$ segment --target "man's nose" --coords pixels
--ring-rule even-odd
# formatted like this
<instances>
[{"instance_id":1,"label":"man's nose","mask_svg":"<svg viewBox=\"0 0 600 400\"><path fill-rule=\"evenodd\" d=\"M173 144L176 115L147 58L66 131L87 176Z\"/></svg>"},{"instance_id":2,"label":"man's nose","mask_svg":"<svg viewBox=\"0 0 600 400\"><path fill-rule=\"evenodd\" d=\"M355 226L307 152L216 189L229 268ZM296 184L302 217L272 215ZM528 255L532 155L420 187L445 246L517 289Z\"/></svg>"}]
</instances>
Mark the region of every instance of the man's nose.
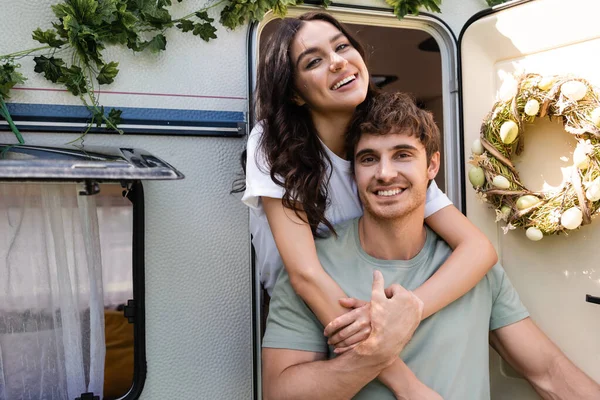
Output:
<instances>
[{"instance_id":1,"label":"man's nose","mask_svg":"<svg viewBox=\"0 0 600 400\"><path fill-rule=\"evenodd\" d=\"M338 53L332 51L331 56L330 69L332 72L336 72L345 68L348 63L348 62L345 58L340 56Z\"/></svg>"},{"instance_id":2,"label":"man's nose","mask_svg":"<svg viewBox=\"0 0 600 400\"><path fill-rule=\"evenodd\" d=\"M381 159L378 166L376 174L376 178L381 181L386 182L392 180L396 177L396 172L391 162L385 159Z\"/></svg>"}]
</instances>

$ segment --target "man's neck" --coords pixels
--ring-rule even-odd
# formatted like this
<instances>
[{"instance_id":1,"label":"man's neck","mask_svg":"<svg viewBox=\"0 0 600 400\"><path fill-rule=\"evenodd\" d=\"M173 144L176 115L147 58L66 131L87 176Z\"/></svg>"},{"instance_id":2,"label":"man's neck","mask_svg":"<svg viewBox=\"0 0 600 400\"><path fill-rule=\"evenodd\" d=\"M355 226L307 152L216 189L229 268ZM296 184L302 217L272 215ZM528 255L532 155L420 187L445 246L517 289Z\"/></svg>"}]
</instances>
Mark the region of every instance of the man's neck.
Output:
<instances>
[{"instance_id":1,"label":"man's neck","mask_svg":"<svg viewBox=\"0 0 600 400\"><path fill-rule=\"evenodd\" d=\"M415 257L422 249L425 243L426 237L426 232L424 224L424 208L412 211L407 216L393 220L385 220L374 218L367 213L359 220L359 235L361 246L365 252L375 258L385 260L409 260Z\"/></svg>"},{"instance_id":2,"label":"man's neck","mask_svg":"<svg viewBox=\"0 0 600 400\"><path fill-rule=\"evenodd\" d=\"M322 115L315 111L311 111L312 120L319 137L326 146L333 152L342 158L346 158L345 145L345 137L348 127L353 115L352 113L329 113L326 115Z\"/></svg>"}]
</instances>

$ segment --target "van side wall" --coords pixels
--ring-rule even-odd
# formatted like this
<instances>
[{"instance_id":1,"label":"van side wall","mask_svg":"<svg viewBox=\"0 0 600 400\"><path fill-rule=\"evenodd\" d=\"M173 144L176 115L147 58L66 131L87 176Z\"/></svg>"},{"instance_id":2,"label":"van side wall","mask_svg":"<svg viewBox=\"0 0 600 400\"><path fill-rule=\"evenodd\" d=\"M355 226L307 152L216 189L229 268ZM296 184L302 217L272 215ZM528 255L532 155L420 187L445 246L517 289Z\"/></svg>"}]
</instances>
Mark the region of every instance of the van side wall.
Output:
<instances>
[{"instance_id":1,"label":"van side wall","mask_svg":"<svg viewBox=\"0 0 600 400\"><path fill-rule=\"evenodd\" d=\"M236 196L229 195L231 184L239 172L239 154L244 145L245 138L194 137L145 135L107 135L91 134L86 139L85 144L144 148L168 162L185 174L184 181L144 183L146 215L146 334L147 376L141 399L250 399L253 392L252 294L247 211ZM109 91L193 94L197 97L159 97L101 94L102 104L131 107L248 112L248 80L247 27L231 32L218 25L218 39L208 44L189 34L171 31L167 37L167 51L158 56L108 49L109 60L119 60L121 72L114 84L102 88ZM48 29L53 18L49 7L56 1L22 0L5 0L0 21L0 37L11 39L0 42L0 54L35 47L30 34L36 28ZM442 17L457 35L466 20L485 5L483 0L444 0ZM79 105L78 99L64 93L20 90L10 100L16 103ZM77 135L25 132L26 144L63 146ZM22 60L23 71L29 78L24 87L53 89L57 87L34 74L31 60ZM12 133L0 132L0 142L15 143ZM382 0L359 3L384 8ZM184 2L173 15L185 15ZM218 10L211 10L211 16L218 18Z\"/></svg>"}]
</instances>

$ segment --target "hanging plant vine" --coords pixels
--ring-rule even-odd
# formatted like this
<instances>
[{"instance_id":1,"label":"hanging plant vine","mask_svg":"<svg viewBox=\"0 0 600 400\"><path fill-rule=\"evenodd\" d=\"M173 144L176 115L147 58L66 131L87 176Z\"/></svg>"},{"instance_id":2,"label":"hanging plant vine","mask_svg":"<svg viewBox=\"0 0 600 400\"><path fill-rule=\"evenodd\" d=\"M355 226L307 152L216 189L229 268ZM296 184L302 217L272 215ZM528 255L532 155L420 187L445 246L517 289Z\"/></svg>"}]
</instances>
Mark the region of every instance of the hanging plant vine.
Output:
<instances>
[{"instance_id":1,"label":"hanging plant vine","mask_svg":"<svg viewBox=\"0 0 600 400\"><path fill-rule=\"evenodd\" d=\"M116 45L125 47L135 52L148 51L155 54L165 50L167 43L165 32L173 27L184 33L190 33L207 42L217 38L214 19L209 17L207 10L225 4L220 16L220 24L231 30L251 22L260 21L269 10L282 17L287 13L288 7L302 4L304 0L221 0L180 18L173 18L169 10L173 0L64 0L51 7L57 20L52 22L53 28L46 30L38 28L33 31L32 38L44 46L0 56L0 116L6 120L20 143L24 141L5 104L14 86L25 82L26 77L18 70L21 66L18 61L24 57L33 57L35 65L34 71L53 83L63 85L67 91L78 97L90 112L90 119L84 132L77 140L84 137L94 125L123 133L119 127L122 111L116 108L107 111L99 102L96 92L98 86L113 83L119 72L119 62L106 60L103 53L107 46ZM441 0L386 0L400 19L409 14L417 14L421 7L438 13ZM331 0L323 0L322 5L326 7L331 4Z\"/></svg>"}]
</instances>

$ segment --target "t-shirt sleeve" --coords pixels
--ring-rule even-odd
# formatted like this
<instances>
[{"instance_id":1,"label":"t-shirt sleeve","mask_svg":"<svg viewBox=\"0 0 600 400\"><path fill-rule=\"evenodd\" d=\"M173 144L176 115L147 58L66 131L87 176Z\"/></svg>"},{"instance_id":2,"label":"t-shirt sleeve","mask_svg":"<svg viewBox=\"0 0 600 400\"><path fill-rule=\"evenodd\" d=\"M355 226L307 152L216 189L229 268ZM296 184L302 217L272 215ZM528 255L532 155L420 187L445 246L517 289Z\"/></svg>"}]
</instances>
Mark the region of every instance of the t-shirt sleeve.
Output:
<instances>
[{"instance_id":1,"label":"t-shirt sleeve","mask_svg":"<svg viewBox=\"0 0 600 400\"><path fill-rule=\"evenodd\" d=\"M492 279L492 285L493 301L490 322L490 331L501 328L519 321L529 316L528 311L522 303L519 296L502 267L497 263L489 273Z\"/></svg>"},{"instance_id":2,"label":"t-shirt sleeve","mask_svg":"<svg viewBox=\"0 0 600 400\"><path fill-rule=\"evenodd\" d=\"M284 193L284 188L278 185L271 179L268 164L265 155L260 150L258 145L263 132L262 126L260 123L255 126L251 132L247 142L246 167L246 188L242 200L247 206L258 209L261 196L276 198L282 198Z\"/></svg>"},{"instance_id":3,"label":"t-shirt sleeve","mask_svg":"<svg viewBox=\"0 0 600 400\"><path fill-rule=\"evenodd\" d=\"M323 333L324 328L305 303L294 291L289 281L289 277L286 271L282 270L274 287L269 307L269 311L266 328L262 346L268 348L276 348L326 353L328 349L325 337Z\"/></svg>"},{"instance_id":4,"label":"t-shirt sleeve","mask_svg":"<svg viewBox=\"0 0 600 400\"><path fill-rule=\"evenodd\" d=\"M427 190L426 194L425 215L425 219L440 210L452 204L452 203L445 193L441 191L434 180L432 180Z\"/></svg>"}]
</instances>

